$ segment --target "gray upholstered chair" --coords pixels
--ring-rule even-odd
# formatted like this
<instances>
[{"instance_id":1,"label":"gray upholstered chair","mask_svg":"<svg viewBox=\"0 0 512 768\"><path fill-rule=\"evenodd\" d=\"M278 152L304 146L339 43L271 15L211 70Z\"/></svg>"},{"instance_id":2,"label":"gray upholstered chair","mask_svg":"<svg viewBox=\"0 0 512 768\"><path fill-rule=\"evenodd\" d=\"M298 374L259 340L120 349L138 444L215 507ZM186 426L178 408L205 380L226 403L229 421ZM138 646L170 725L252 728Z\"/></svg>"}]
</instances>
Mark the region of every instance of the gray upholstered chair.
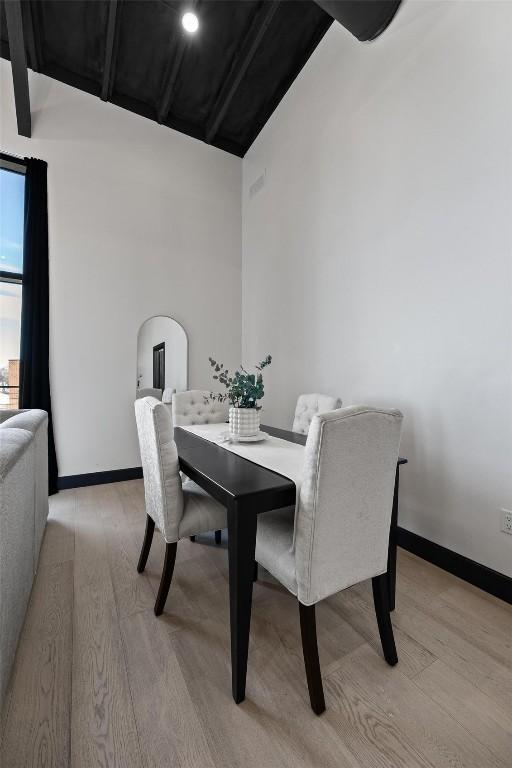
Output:
<instances>
[{"instance_id":1,"label":"gray upholstered chair","mask_svg":"<svg viewBox=\"0 0 512 768\"><path fill-rule=\"evenodd\" d=\"M175 392L172 397L172 417L174 426L193 425L212 423L221 423L227 421L228 417L228 404L220 403L216 401L205 402L209 397L210 392L201 390L188 390L181 392Z\"/></svg>"},{"instance_id":2,"label":"gray upholstered chair","mask_svg":"<svg viewBox=\"0 0 512 768\"><path fill-rule=\"evenodd\" d=\"M398 662L390 617L386 572L395 474L398 455L402 417L399 411L360 406L344 408L313 417L305 448L304 471L297 508L286 508L263 513L258 516L256 560L298 598L304 660L311 704L315 713L320 714L325 708L317 645L315 606L318 602L357 583L371 578L377 621L385 659L391 666Z\"/></svg>"},{"instance_id":3,"label":"gray upholstered chair","mask_svg":"<svg viewBox=\"0 0 512 768\"><path fill-rule=\"evenodd\" d=\"M173 393L172 398L172 418L174 426L193 425L212 423L222 423L227 421L228 417L228 405L214 401L207 402L210 392L201 390L188 390L186 391ZM215 540L216 544L221 544L221 530L215 530ZM191 540L195 539L192 535Z\"/></svg>"},{"instance_id":4,"label":"gray upholstered chair","mask_svg":"<svg viewBox=\"0 0 512 768\"><path fill-rule=\"evenodd\" d=\"M292 429L295 432L307 435L313 418L316 414L330 411L341 407L342 403L341 399L327 395L314 393L312 394L304 394L300 395L297 401Z\"/></svg>"},{"instance_id":5,"label":"gray upholstered chair","mask_svg":"<svg viewBox=\"0 0 512 768\"><path fill-rule=\"evenodd\" d=\"M144 571L149 553L156 524L163 535L166 543L165 561L154 611L157 616L162 613L171 583L177 548L177 543L180 539L208 531L221 529L226 526L226 509L189 479L183 483L180 475L177 449L174 440L171 415L166 405L152 397L135 400L135 410L144 481L146 512L146 531L137 569L139 573Z\"/></svg>"}]
</instances>

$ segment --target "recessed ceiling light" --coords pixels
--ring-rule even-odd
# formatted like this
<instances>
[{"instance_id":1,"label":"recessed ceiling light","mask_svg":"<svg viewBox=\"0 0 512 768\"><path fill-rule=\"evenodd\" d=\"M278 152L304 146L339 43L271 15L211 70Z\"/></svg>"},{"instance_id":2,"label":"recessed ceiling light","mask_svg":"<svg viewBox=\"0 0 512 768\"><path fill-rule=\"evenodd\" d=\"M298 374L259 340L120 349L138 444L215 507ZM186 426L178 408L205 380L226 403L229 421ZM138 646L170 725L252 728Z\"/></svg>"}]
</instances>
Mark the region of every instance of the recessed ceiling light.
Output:
<instances>
[{"instance_id":1,"label":"recessed ceiling light","mask_svg":"<svg viewBox=\"0 0 512 768\"><path fill-rule=\"evenodd\" d=\"M182 18L182 25L185 30L189 33L195 33L199 27L199 23L198 18L194 13L190 12L186 12Z\"/></svg>"}]
</instances>

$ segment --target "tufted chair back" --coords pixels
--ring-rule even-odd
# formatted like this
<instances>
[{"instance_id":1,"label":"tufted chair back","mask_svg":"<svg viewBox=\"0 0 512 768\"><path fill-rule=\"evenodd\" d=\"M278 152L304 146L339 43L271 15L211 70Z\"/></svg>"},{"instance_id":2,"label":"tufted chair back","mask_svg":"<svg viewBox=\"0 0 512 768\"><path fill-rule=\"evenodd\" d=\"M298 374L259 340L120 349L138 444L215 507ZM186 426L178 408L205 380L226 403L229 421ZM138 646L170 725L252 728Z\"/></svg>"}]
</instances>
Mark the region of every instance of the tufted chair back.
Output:
<instances>
[{"instance_id":1,"label":"tufted chair back","mask_svg":"<svg viewBox=\"0 0 512 768\"><path fill-rule=\"evenodd\" d=\"M352 406L317 415L313 418L305 447L303 476L295 528L295 563L298 599L305 605L311 605L356 583L382 574L386 572L395 476L401 432L402 414L397 410L383 410L366 406Z\"/></svg>"},{"instance_id":2,"label":"tufted chair back","mask_svg":"<svg viewBox=\"0 0 512 768\"><path fill-rule=\"evenodd\" d=\"M216 401L211 401L205 404L205 397L209 397L209 392L201 390L190 390L188 391L174 393L172 399L172 419L174 426L178 426L213 423L221 423L226 421L228 416L228 404L220 403Z\"/></svg>"},{"instance_id":3,"label":"tufted chair back","mask_svg":"<svg viewBox=\"0 0 512 768\"><path fill-rule=\"evenodd\" d=\"M147 397L135 400L135 410L144 481L146 512L154 521L168 543L177 542L179 538L179 525L183 516L184 504L182 485L179 469L178 454L173 434L173 429L170 411L165 404L153 397Z\"/></svg>"},{"instance_id":4,"label":"tufted chair back","mask_svg":"<svg viewBox=\"0 0 512 768\"><path fill-rule=\"evenodd\" d=\"M293 424L292 431L303 434L308 434L311 422L314 416L319 413L324 413L341 407L342 403L341 399L327 395L317 394L304 394L299 396L297 402Z\"/></svg>"}]
</instances>

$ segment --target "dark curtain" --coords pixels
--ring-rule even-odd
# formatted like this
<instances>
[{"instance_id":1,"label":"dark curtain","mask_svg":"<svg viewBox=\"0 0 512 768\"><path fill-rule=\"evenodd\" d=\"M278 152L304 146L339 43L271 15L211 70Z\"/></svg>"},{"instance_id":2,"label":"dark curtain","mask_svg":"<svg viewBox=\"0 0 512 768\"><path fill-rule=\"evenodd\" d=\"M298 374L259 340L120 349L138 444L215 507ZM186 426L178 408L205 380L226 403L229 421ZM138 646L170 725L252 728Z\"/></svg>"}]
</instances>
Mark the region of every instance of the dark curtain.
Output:
<instances>
[{"instance_id":1,"label":"dark curtain","mask_svg":"<svg viewBox=\"0 0 512 768\"><path fill-rule=\"evenodd\" d=\"M57 493L58 470L53 431L49 371L49 271L48 248L47 179L47 164L41 160L27 159L26 164L24 209L24 242L21 331L20 366L20 408L38 408L47 411L49 419L48 432L49 494Z\"/></svg>"}]
</instances>

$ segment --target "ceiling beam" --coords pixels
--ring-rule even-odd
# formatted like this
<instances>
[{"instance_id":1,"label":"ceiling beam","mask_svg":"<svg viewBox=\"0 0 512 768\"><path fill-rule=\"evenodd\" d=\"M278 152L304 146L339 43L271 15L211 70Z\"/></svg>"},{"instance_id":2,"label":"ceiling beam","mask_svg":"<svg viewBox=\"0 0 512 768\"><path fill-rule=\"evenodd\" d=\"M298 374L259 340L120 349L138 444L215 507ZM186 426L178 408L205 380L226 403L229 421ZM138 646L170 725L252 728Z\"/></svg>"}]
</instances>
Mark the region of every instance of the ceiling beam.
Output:
<instances>
[{"instance_id":1,"label":"ceiling beam","mask_svg":"<svg viewBox=\"0 0 512 768\"><path fill-rule=\"evenodd\" d=\"M270 3L265 3L257 13L243 42L232 63L231 68L213 108L206 127L206 140L209 144L215 136L235 94L279 6L278 0Z\"/></svg>"},{"instance_id":2,"label":"ceiling beam","mask_svg":"<svg viewBox=\"0 0 512 768\"><path fill-rule=\"evenodd\" d=\"M108 101L110 97L114 78L115 64L115 49L114 49L116 38L116 25L118 14L118 0L109 0L106 38L105 53L103 72L103 76L100 96L103 101Z\"/></svg>"},{"instance_id":3,"label":"ceiling beam","mask_svg":"<svg viewBox=\"0 0 512 768\"><path fill-rule=\"evenodd\" d=\"M21 136L31 137L31 119L28 78L27 62L23 29L21 4L20 0L7 0L4 4L6 17L13 82L18 131Z\"/></svg>"},{"instance_id":4,"label":"ceiling beam","mask_svg":"<svg viewBox=\"0 0 512 768\"><path fill-rule=\"evenodd\" d=\"M160 102L157 108L157 117L159 124L166 121L173 101L175 84L177 79L187 45L187 41L183 35L180 35L174 58L168 72Z\"/></svg>"},{"instance_id":5,"label":"ceiling beam","mask_svg":"<svg viewBox=\"0 0 512 768\"><path fill-rule=\"evenodd\" d=\"M39 72L41 65L40 59L36 43L33 14L32 9L32 3L25 1L22 5L23 16L27 50L28 50L30 66L34 72Z\"/></svg>"},{"instance_id":6,"label":"ceiling beam","mask_svg":"<svg viewBox=\"0 0 512 768\"><path fill-rule=\"evenodd\" d=\"M315 0L318 6L340 23L353 35L359 40L364 42L376 39L387 27L394 17L402 0Z\"/></svg>"},{"instance_id":7,"label":"ceiling beam","mask_svg":"<svg viewBox=\"0 0 512 768\"><path fill-rule=\"evenodd\" d=\"M187 46L190 39L186 33L181 30L176 46L174 56L167 71L161 97L157 109L157 119L159 123L166 123L171 108L175 93L175 86L179 73ZM195 10L197 4L197 0L191 0L191 2L182 4L180 14L185 10Z\"/></svg>"}]
</instances>

